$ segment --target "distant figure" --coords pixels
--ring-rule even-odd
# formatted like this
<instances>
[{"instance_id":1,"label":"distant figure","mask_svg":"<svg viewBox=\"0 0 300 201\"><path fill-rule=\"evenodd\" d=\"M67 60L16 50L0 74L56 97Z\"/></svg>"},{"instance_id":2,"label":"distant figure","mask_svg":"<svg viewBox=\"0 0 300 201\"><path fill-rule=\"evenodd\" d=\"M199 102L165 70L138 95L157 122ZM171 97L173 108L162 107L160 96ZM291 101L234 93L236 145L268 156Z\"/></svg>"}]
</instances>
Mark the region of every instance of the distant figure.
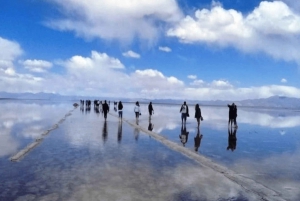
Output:
<instances>
[{"instance_id":1,"label":"distant figure","mask_svg":"<svg viewBox=\"0 0 300 201\"><path fill-rule=\"evenodd\" d=\"M229 150L234 151L236 148L237 137L236 136L237 129L236 126L232 132L232 128L228 128L228 145L227 150Z\"/></svg>"},{"instance_id":2,"label":"distant figure","mask_svg":"<svg viewBox=\"0 0 300 201\"><path fill-rule=\"evenodd\" d=\"M123 112L122 113L123 107L123 105L121 101L120 102L119 100L118 107L119 120L122 120L122 116Z\"/></svg>"},{"instance_id":3,"label":"distant figure","mask_svg":"<svg viewBox=\"0 0 300 201\"><path fill-rule=\"evenodd\" d=\"M74 103L73 105L76 109L79 105L78 103Z\"/></svg>"},{"instance_id":4,"label":"distant figure","mask_svg":"<svg viewBox=\"0 0 300 201\"><path fill-rule=\"evenodd\" d=\"M182 124L181 131L181 135L179 135L179 137L181 141L181 142L183 145L184 146L185 146L186 142L187 144L189 132L186 131L186 126Z\"/></svg>"},{"instance_id":5,"label":"distant figure","mask_svg":"<svg viewBox=\"0 0 300 201\"><path fill-rule=\"evenodd\" d=\"M198 126L197 133L197 134L195 138L194 139L194 143L195 151L199 151L198 150L200 146L203 135L201 134L200 136L200 130Z\"/></svg>"},{"instance_id":6,"label":"distant figure","mask_svg":"<svg viewBox=\"0 0 300 201\"><path fill-rule=\"evenodd\" d=\"M182 104L180 111L181 112L181 116L182 124L184 123L182 122L186 123L187 116L188 118L189 116L189 111L188 106L184 100L183 106Z\"/></svg>"},{"instance_id":7,"label":"distant figure","mask_svg":"<svg viewBox=\"0 0 300 201\"><path fill-rule=\"evenodd\" d=\"M137 101L135 106L134 109L136 120L137 124L138 122L139 116L141 115L140 106L138 101Z\"/></svg>"},{"instance_id":8,"label":"distant figure","mask_svg":"<svg viewBox=\"0 0 300 201\"><path fill-rule=\"evenodd\" d=\"M152 104L152 102L150 102L148 106L149 117L150 119L153 113L154 115L154 110Z\"/></svg>"},{"instance_id":9,"label":"distant figure","mask_svg":"<svg viewBox=\"0 0 300 201\"><path fill-rule=\"evenodd\" d=\"M202 122L203 118L201 112L201 110L198 103L197 105L196 103L195 110L195 117L197 121L198 126L198 130L200 125L200 119Z\"/></svg>"},{"instance_id":10,"label":"distant figure","mask_svg":"<svg viewBox=\"0 0 300 201\"><path fill-rule=\"evenodd\" d=\"M232 103L232 105L229 105L228 103L229 111L229 115L228 126L230 123L231 127L234 120L234 105L236 104Z\"/></svg>"},{"instance_id":11,"label":"distant figure","mask_svg":"<svg viewBox=\"0 0 300 201\"><path fill-rule=\"evenodd\" d=\"M122 138L122 121L119 121L118 128L118 133L117 137L118 139L118 143L120 143Z\"/></svg>"},{"instance_id":12,"label":"distant figure","mask_svg":"<svg viewBox=\"0 0 300 201\"><path fill-rule=\"evenodd\" d=\"M102 104L102 107L103 111L105 120L105 122L107 118L107 114L109 111L109 107L105 99L103 106Z\"/></svg>"},{"instance_id":13,"label":"distant figure","mask_svg":"<svg viewBox=\"0 0 300 201\"><path fill-rule=\"evenodd\" d=\"M236 119L237 117L237 107L234 103L233 112L233 118L234 124L237 129L237 126L238 128Z\"/></svg>"}]
</instances>

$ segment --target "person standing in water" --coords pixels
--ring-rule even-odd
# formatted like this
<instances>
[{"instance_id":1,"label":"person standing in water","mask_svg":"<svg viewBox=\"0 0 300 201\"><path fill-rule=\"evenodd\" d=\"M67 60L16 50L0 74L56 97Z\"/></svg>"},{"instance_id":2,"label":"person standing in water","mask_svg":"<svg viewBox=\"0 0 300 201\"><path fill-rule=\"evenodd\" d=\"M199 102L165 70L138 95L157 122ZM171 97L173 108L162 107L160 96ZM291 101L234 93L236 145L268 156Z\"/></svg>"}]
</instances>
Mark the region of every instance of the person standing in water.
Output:
<instances>
[{"instance_id":1,"label":"person standing in water","mask_svg":"<svg viewBox=\"0 0 300 201\"><path fill-rule=\"evenodd\" d=\"M103 106L102 107L104 115L105 120L105 122L107 118L107 114L109 111L109 107L105 99Z\"/></svg>"},{"instance_id":2,"label":"person standing in water","mask_svg":"<svg viewBox=\"0 0 300 201\"><path fill-rule=\"evenodd\" d=\"M152 102L150 102L148 106L149 115L149 119L151 119L152 114L154 114L154 110L152 104Z\"/></svg>"},{"instance_id":3,"label":"person standing in water","mask_svg":"<svg viewBox=\"0 0 300 201\"><path fill-rule=\"evenodd\" d=\"M139 116L141 115L140 106L138 101L137 101L135 106L134 109L136 120L137 124L138 122Z\"/></svg>"},{"instance_id":4,"label":"person standing in water","mask_svg":"<svg viewBox=\"0 0 300 201\"><path fill-rule=\"evenodd\" d=\"M123 105L121 101L119 101L118 106L118 107L119 120L122 120L122 115L123 111L122 113Z\"/></svg>"},{"instance_id":5,"label":"person standing in water","mask_svg":"<svg viewBox=\"0 0 300 201\"><path fill-rule=\"evenodd\" d=\"M188 104L187 106L186 101L184 101L183 105L182 105L180 110L181 114L182 125L184 121L185 124L186 122L187 117L189 117L189 113Z\"/></svg>"},{"instance_id":6,"label":"person standing in water","mask_svg":"<svg viewBox=\"0 0 300 201\"><path fill-rule=\"evenodd\" d=\"M199 129L200 123L200 119L202 122L203 118L201 112L201 110L198 103L197 105L196 103L195 110L195 117L197 121L198 127Z\"/></svg>"}]
</instances>

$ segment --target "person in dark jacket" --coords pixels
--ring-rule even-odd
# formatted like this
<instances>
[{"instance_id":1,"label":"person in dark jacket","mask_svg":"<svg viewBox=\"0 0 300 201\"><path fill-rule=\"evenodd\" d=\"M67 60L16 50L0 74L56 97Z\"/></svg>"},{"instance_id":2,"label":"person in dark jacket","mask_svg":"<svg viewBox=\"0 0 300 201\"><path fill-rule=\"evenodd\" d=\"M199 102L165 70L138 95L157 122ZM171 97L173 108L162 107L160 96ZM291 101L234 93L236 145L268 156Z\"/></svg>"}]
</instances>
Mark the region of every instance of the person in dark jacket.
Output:
<instances>
[{"instance_id":1,"label":"person in dark jacket","mask_svg":"<svg viewBox=\"0 0 300 201\"><path fill-rule=\"evenodd\" d=\"M202 122L203 118L201 114L201 110L198 103L197 105L196 103L195 110L195 117L197 121L198 125L198 129L200 125L200 119Z\"/></svg>"},{"instance_id":2,"label":"person in dark jacket","mask_svg":"<svg viewBox=\"0 0 300 201\"><path fill-rule=\"evenodd\" d=\"M231 127L234 120L234 105L236 104L232 103L232 105L228 105L230 104L226 105L229 107L229 115L228 126L230 123Z\"/></svg>"},{"instance_id":3,"label":"person in dark jacket","mask_svg":"<svg viewBox=\"0 0 300 201\"><path fill-rule=\"evenodd\" d=\"M153 113L154 115L154 110L152 104L152 102L150 102L148 106L149 117L150 119Z\"/></svg>"},{"instance_id":4,"label":"person in dark jacket","mask_svg":"<svg viewBox=\"0 0 300 201\"><path fill-rule=\"evenodd\" d=\"M105 121L107 118L107 114L109 111L109 107L105 99L103 106L102 107L104 115Z\"/></svg>"},{"instance_id":5,"label":"person in dark jacket","mask_svg":"<svg viewBox=\"0 0 300 201\"><path fill-rule=\"evenodd\" d=\"M122 120L122 115L123 111L122 113L123 107L123 105L121 101L119 101L118 106L119 119Z\"/></svg>"}]
</instances>

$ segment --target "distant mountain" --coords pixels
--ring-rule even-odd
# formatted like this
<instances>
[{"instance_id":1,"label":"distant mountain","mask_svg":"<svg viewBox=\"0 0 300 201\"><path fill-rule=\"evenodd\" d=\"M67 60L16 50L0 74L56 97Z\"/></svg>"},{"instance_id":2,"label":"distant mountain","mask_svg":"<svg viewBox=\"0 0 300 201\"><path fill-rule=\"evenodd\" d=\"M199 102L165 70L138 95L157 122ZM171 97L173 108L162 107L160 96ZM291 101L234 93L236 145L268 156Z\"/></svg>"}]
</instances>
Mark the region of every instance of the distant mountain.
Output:
<instances>
[{"instance_id":1,"label":"distant mountain","mask_svg":"<svg viewBox=\"0 0 300 201\"><path fill-rule=\"evenodd\" d=\"M78 101L81 99L88 99L93 100L97 99L104 100L117 101L122 100L122 102L133 102L138 101L141 103L149 103L151 100L155 104L182 104L184 100L168 99L151 99L153 100L145 99L116 98L102 97L95 97L73 96L64 96L59 94L49 93L14 93L0 92L0 99L22 99L45 100L71 100ZM200 105L217 106L225 106L234 102L237 106L242 107L251 107L274 108L286 108L290 109L292 108L296 109L300 109L300 99L296 98L280 96L272 96L272 97L261 99L250 99L239 101L228 101L220 100L208 101L186 100L189 105L197 104L198 102Z\"/></svg>"}]
</instances>

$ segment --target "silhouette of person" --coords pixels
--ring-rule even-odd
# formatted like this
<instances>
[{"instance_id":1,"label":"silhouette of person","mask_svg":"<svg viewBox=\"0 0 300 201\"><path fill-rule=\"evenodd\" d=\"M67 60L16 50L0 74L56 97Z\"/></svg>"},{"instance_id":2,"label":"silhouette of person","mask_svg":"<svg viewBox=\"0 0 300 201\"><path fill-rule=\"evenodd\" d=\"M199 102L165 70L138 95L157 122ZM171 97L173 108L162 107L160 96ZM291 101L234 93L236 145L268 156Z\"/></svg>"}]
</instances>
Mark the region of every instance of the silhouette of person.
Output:
<instances>
[{"instance_id":1,"label":"silhouette of person","mask_svg":"<svg viewBox=\"0 0 300 201\"><path fill-rule=\"evenodd\" d=\"M138 121L139 117L141 114L139 102L137 101L134 108L135 115L136 119L136 123L138 124Z\"/></svg>"},{"instance_id":2,"label":"silhouette of person","mask_svg":"<svg viewBox=\"0 0 300 201\"><path fill-rule=\"evenodd\" d=\"M102 138L105 143L107 140L108 133L107 130L107 123L105 120L104 123L102 131Z\"/></svg>"},{"instance_id":3,"label":"silhouette of person","mask_svg":"<svg viewBox=\"0 0 300 201\"><path fill-rule=\"evenodd\" d=\"M229 115L228 126L230 123L231 127L234 120L234 105L236 104L232 103L232 105L228 105L230 104L226 105L229 107Z\"/></svg>"},{"instance_id":4,"label":"silhouette of person","mask_svg":"<svg viewBox=\"0 0 300 201\"><path fill-rule=\"evenodd\" d=\"M200 146L203 135L201 133L200 135L200 130L198 126L197 133L197 134L195 138L194 139L194 145L195 151L199 151L198 150Z\"/></svg>"},{"instance_id":5,"label":"silhouette of person","mask_svg":"<svg viewBox=\"0 0 300 201\"><path fill-rule=\"evenodd\" d=\"M186 101L184 101L183 105L182 105L180 110L181 114L182 125L184 121L185 124L186 122L186 120L189 115L189 111L188 106L186 103Z\"/></svg>"},{"instance_id":6,"label":"silhouette of person","mask_svg":"<svg viewBox=\"0 0 300 201\"><path fill-rule=\"evenodd\" d=\"M119 119L122 120L123 109L123 105L121 101L119 101L118 105L118 109Z\"/></svg>"},{"instance_id":7,"label":"silhouette of person","mask_svg":"<svg viewBox=\"0 0 300 201\"><path fill-rule=\"evenodd\" d=\"M119 121L118 128L118 136L117 134L118 138L118 143L120 143L122 138L122 121Z\"/></svg>"},{"instance_id":8,"label":"silhouette of person","mask_svg":"<svg viewBox=\"0 0 300 201\"><path fill-rule=\"evenodd\" d=\"M104 115L105 120L105 122L107 118L107 114L109 111L109 107L105 99L103 106L102 107Z\"/></svg>"},{"instance_id":9,"label":"silhouette of person","mask_svg":"<svg viewBox=\"0 0 300 201\"><path fill-rule=\"evenodd\" d=\"M196 103L195 110L195 117L197 121L198 129L200 125L200 119L202 122L203 118L201 112L201 110L198 103L197 105Z\"/></svg>"},{"instance_id":10,"label":"silhouette of person","mask_svg":"<svg viewBox=\"0 0 300 201\"><path fill-rule=\"evenodd\" d=\"M185 146L186 142L187 144L189 132L187 132L185 124L184 125L182 124L181 130L181 134L179 136L180 139L182 144L184 145L182 146Z\"/></svg>"},{"instance_id":11,"label":"silhouette of person","mask_svg":"<svg viewBox=\"0 0 300 201\"><path fill-rule=\"evenodd\" d=\"M229 150L234 151L236 148L237 139L236 135L237 129L236 126L233 131L232 128L228 128L228 145L227 150Z\"/></svg>"},{"instance_id":12,"label":"silhouette of person","mask_svg":"<svg viewBox=\"0 0 300 201\"><path fill-rule=\"evenodd\" d=\"M149 117L150 119L153 113L154 115L154 110L152 104L152 102L150 102L148 106Z\"/></svg>"},{"instance_id":13,"label":"silhouette of person","mask_svg":"<svg viewBox=\"0 0 300 201\"><path fill-rule=\"evenodd\" d=\"M151 123L151 119L149 119L149 123L148 128L149 131L152 131L154 127L154 124Z\"/></svg>"},{"instance_id":14,"label":"silhouette of person","mask_svg":"<svg viewBox=\"0 0 300 201\"><path fill-rule=\"evenodd\" d=\"M236 117L237 119L237 107L234 103L233 112L233 120L235 127L239 127L237 125Z\"/></svg>"}]
</instances>

